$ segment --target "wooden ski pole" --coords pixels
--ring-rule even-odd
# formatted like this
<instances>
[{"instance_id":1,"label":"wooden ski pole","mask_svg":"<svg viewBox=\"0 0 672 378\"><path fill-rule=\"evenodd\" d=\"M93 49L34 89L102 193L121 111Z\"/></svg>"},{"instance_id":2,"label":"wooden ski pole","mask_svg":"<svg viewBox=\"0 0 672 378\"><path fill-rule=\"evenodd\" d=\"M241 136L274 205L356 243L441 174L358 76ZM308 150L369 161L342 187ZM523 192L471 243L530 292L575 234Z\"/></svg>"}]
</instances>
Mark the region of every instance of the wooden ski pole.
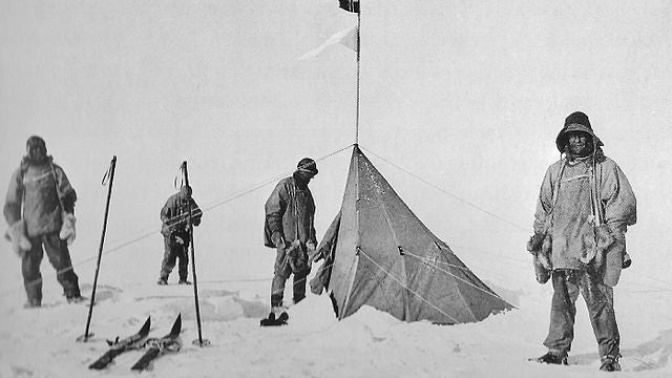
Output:
<instances>
[{"instance_id":1,"label":"wooden ski pole","mask_svg":"<svg viewBox=\"0 0 672 378\"><path fill-rule=\"evenodd\" d=\"M103 226L96 266L93 285L86 326L84 335L79 337L78 341L86 342L93 334L89 334L89 330L95 299L97 284L102 256L104 242L106 231L109 208L112 190L117 157L115 155L112 159L108 170L103 179L103 185L106 178L109 179L108 191L104 216Z\"/></svg>"},{"instance_id":2,"label":"wooden ski pole","mask_svg":"<svg viewBox=\"0 0 672 378\"><path fill-rule=\"evenodd\" d=\"M204 346L210 345L210 341L202 339L202 332L198 294L198 289L196 269L194 246L193 223L192 205L191 188L189 183L187 166L187 162L185 160L182 165L182 170L185 184L189 190L187 191L188 195L188 223L190 242L190 253L192 268L192 275L194 292L195 308L198 332L198 339L193 341L193 345Z\"/></svg>"}]
</instances>

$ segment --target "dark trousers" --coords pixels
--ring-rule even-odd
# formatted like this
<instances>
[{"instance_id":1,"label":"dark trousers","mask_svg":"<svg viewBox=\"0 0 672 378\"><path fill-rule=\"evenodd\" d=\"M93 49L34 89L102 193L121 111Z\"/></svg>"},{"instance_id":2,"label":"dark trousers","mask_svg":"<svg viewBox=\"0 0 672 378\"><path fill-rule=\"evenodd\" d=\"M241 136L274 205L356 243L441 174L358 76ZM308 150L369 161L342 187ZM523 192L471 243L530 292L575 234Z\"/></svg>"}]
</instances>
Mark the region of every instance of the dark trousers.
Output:
<instances>
[{"instance_id":1,"label":"dark trousers","mask_svg":"<svg viewBox=\"0 0 672 378\"><path fill-rule=\"evenodd\" d=\"M274 266L274 275L271 287L271 306L274 307L282 306L286 281L292 273L291 267L286 255L286 250L279 250L278 249ZM309 270L293 275L293 297L295 303L305 298L306 288L306 279L311 270Z\"/></svg>"},{"instance_id":2,"label":"dark trousers","mask_svg":"<svg viewBox=\"0 0 672 378\"><path fill-rule=\"evenodd\" d=\"M172 271L176 264L176 260L179 259L178 272L180 280L186 280L188 276L188 265L189 261L188 254L188 248L190 240L188 234L177 234L183 240L183 244L177 241L176 234L172 234L169 236L164 236L164 256L161 267L160 276L163 279L167 280L169 275Z\"/></svg>"},{"instance_id":3,"label":"dark trousers","mask_svg":"<svg viewBox=\"0 0 672 378\"><path fill-rule=\"evenodd\" d=\"M63 288L64 294L68 299L81 296L78 282L78 278L73 269L67 243L59 238L59 232L54 232L48 234L29 238L30 242L32 246L31 250L25 253L22 258L22 270L24 285L28 300L32 305L37 305L41 304L42 296L42 278L40 267L45 251L51 264L57 272L57 279Z\"/></svg>"},{"instance_id":4,"label":"dark trousers","mask_svg":"<svg viewBox=\"0 0 672 378\"><path fill-rule=\"evenodd\" d=\"M574 335L574 328L576 312L575 302L581 292L586 302L594 334L598 344L600 358L608 355L616 357L620 356L620 337L616 322L613 304L613 289L604 284L600 275L592 274L577 270L558 270L552 272L552 280L554 291L551 308L549 332L544 344L547 348L566 353L570 350Z\"/></svg>"}]
</instances>

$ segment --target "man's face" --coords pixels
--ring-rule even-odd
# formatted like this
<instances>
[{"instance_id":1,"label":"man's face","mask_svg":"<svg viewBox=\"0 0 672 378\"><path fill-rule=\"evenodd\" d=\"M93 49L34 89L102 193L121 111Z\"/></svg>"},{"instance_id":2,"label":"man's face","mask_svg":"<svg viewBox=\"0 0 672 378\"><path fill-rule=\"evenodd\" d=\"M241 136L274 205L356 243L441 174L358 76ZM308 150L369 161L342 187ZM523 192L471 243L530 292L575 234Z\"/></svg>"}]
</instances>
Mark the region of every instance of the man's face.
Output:
<instances>
[{"instance_id":1,"label":"man's face","mask_svg":"<svg viewBox=\"0 0 672 378\"><path fill-rule=\"evenodd\" d=\"M298 174L301 180L307 184L311 181L314 176L313 174L306 172L302 171L298 171Z\"/></svg>"},{"instance_id":2,"label":"man's face","mask_svg":"<svg viewBox=\"0 0 672 378\"><path fill-rule=\"evenodd\" d=\"M586 155L590 149L590 143L591 139L590 136L583 132L573 131L568 134L568 140L570 152L575 155L582 156Z\"/></svg>"},{"instance_id":3,"label":"man's face","mask_svg":"<svg viewBox=\"0 0 672 378\"><path fill-rule=\"evenodd\" d=\"M27 152L28 156L32 161L37 162L43 162L46 158L46 147L42 144L35 144L27 146Z\"/></svg>"}]
</instances>

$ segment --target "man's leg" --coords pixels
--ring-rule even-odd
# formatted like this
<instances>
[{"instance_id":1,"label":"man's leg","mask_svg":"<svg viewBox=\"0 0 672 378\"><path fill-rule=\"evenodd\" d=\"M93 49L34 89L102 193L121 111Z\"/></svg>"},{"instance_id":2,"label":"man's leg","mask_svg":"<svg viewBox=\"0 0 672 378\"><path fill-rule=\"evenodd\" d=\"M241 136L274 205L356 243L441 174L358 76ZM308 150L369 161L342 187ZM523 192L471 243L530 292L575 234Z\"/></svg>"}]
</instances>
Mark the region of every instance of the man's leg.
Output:
<instances>
[{"instance_id":1,"label":"man's leg","mask_svg":"<svg viewBox=\"0 0 672 378\"><path fill-rule=\"evenodd\" d=\"M29 307L37 307L41 305L42 297L42 276L40 270L40 265L44 254L42 246L42 242L40 237L38 237L29 239L32 246L31 250L25 253L22 258L22 273L24 282L24 286L26 293L28 302L25 306Z\"/></svg>"},{"instance_id":2,"label":"man's leg","mask_svg":"<svg viewBox=\"0 0 672 378\"><path fill-rule=\"evenodd\" d=\"M160 284L166 284L168 277L175 265L176 255L174 252L174 239L170 236L164 236L164 255L161 266L159 281Z\"/></svg>"},{"instance_id":3,"label":"man's leg","mask_svg":"<svg viewBox=\"0 0 672 378\"><path fill-rule=\"evenodd\" d=\"M581 282L581 287L582 293L587 305L593 331L597 341L599 354L602 359L608 356L616 360L620 357L620 336L615 317L615 313L613 305L613 289L604 284L599 276L585 274Z\"/></svg>"},{"instance_id":4,"label":"man's leg","mask_svg":"<svg viewBox=\"0 0 672 378\"><path fill-rule=\"evenodd\" d=\"M81 297L80 290L78 283L78 278L73 269L69 252L66 241L60 239L58 231L43 236L42 239L47 256L51 264L57 272L57 279L62 286L65 295L67 299L72 299Z\"/></svg>"},{"instance_id":5,"label":"man's leg","mask_svg":"<svg viewBox=\"0 0 672 378\"><path fill-rule=\"evenodd\" d=\"M178 268L179 280L180 283L188 283L187 279L188 275L189 254L188 249L189 244L189 240L188 236L183 238L185 244L179 244L176 246L177 252L178 250L177 256L179 260Z\"/></svg>"},{"instance_id":6,"label":"man's leg","mask_svg":"<svg viewBox=\"0 0 672 378\"><path fill-rule=\"evenodd\" d=\"M580 292L579 285L580 275L581 271L565 270L558 270L552 272L552 280L554 292L552 299L549 330L547 337L544 344L552 354L565 357L570 350L574 335L574 327L576 312L575 302Z\"/></svg>"},{"instance_id":7,"label":"man's leg","mask_svg":"<svg viewBox=\"0 0 672 378\"><path fill-rule=\"evenodd\" d=\"M285 284L291 273L291 269L284 250L279 250L276 255L276 260L274 266L274 275L271 288L271 308L281 307L283 303Z\"/></svg>"},{"instance_id":8,"label":"man's leg","mask_svg":"<svg viewBox=\"0 0 672 378\"><path fill-rule=\"evenodd\" d=\"M307 270L301 273L294 274L293 281L293 300L295 304L299 302L305 298L306 290L306 285L307 277L310 272L311 271Z\"/></svg>"}]
</instances>

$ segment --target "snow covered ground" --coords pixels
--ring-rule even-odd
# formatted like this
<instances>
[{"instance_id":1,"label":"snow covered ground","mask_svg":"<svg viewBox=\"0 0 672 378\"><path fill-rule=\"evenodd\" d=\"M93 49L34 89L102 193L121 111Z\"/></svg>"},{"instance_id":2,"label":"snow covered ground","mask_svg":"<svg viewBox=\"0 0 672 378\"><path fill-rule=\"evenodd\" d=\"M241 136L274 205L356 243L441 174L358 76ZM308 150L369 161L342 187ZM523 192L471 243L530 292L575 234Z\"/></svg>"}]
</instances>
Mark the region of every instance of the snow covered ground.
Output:
<instances>
[{"instance_id":1,"label":"snow covered ground","mask_svg":"<svg viewBox=\"0 0 672 378\"><path fill-rule=\"evenodd\" d=\"M156 286L149 274L143 282L127 280L112 283L108 273L96 292L100 302L94 308L90 330L94 335L85 343L74 341L84 333L88 309L84 304L68 305L62 298L52 276L46 274L45 306L39 310L21 309L22 293L18 289L3 297L2 318L1 377L18 377L129 376L131 367L141 354L138 350L121 354L105 372L88 371L86 367L107 350L105 339L128 335L138 330L148 315L152 320L151 336L162 336L168 332L177 313L183 316L182 349L178 354L165 356L154 362L152 370L142 375L161 377L209 377L220 376L243 377L408 377L512 377L593 377L599 366L595 345L584 309L579 305L577 333L569 367L547 366L526 362L526 358L543 354L542 342L547 327L549 291L532 285L508 298L519 306L517 310L489 318L479 323L450 326L437 326L425 322L403 323L384 313L366 307L353 316L339 322L333 316L329 300L325 297L310 296L302 303L290 309L290 325L277 328L260 328L258 320L267 314L268 279L249 282L229 280L199 282L202 337L212 343L208 348L191 344L198 336L192 288L175 284L163 287ZM623 375L643 377L667 377L672 371L672 335L665 300L669 301L669 294L640 296L617 295L618 312L623 339ZM18 264L6 253L2 262L4 277L11 276L18 282L19 277L8 270ZM79 269L85 295L89 294L91 287L86 275L89 269ZM109 272L116 271L109 265L103 268ZM624 282L622 292L631 286Z\"/></svg>"},{"instance_id":2,"label":"snow covered ground","mask_svg":"<svg viewBox=\"0 0 672 378\"><path fill-rule=\"evenodd\" d=\"M275 181L289 173L302 156L316 157L320 173L311 184L318 205L316 227L321 237L340 206L354 132L355 65L353 52L335 45L309 60L297 59L356 22L356 17L337 8L337 0L159 1L0 0L0 199L32 133L41 135L78 192L78 238L70 249L84 296L91 296L107 189L99 184L113 155L119 157L91 328L94 335L86 344L75 340L85 332L88 304L66 305L52 268L43 261L44 307L25 311L20 262L5 242L0 248L0 377L127 377L140 352L128 352L102 373L86 367L108 349L104 340L133 333L151 315L153 337L166 334L177 314L183 314L182 351L158 359L145 377L594 377L599 366L596 346L582 299L578 300L576 335L568 367L539 365L526 360L543 354L552 288L536 284L524 246L529 235L536 196L544 171L557 157L553 141L567 113L584 110L611 156L629 177L639 201L639 221L627 235L633 263L614 292L621 337L623 377L672 377L672 279L670 198L665 189L672 186L672 132L668 131L672 112L672 44L672 7L666 2L539 1L485 2L423 1L416 4L370 0L363 3L360 142L364 151L419 218L492 288L518 308L477 323L451 326L401 322L369 307L342 321L334 319L328 297L311 296L291 309L288 327L259 328L259 319L267 315L274 252L262 246L263 204ZM187 159L195 198L206 212L195 238L203 338L212 342L208 348L191 344L198 336L192 287L178 286L175 271L168 286L155 285L163 251L159 214L181 162Z\"/></svg>"}]
</instances>

